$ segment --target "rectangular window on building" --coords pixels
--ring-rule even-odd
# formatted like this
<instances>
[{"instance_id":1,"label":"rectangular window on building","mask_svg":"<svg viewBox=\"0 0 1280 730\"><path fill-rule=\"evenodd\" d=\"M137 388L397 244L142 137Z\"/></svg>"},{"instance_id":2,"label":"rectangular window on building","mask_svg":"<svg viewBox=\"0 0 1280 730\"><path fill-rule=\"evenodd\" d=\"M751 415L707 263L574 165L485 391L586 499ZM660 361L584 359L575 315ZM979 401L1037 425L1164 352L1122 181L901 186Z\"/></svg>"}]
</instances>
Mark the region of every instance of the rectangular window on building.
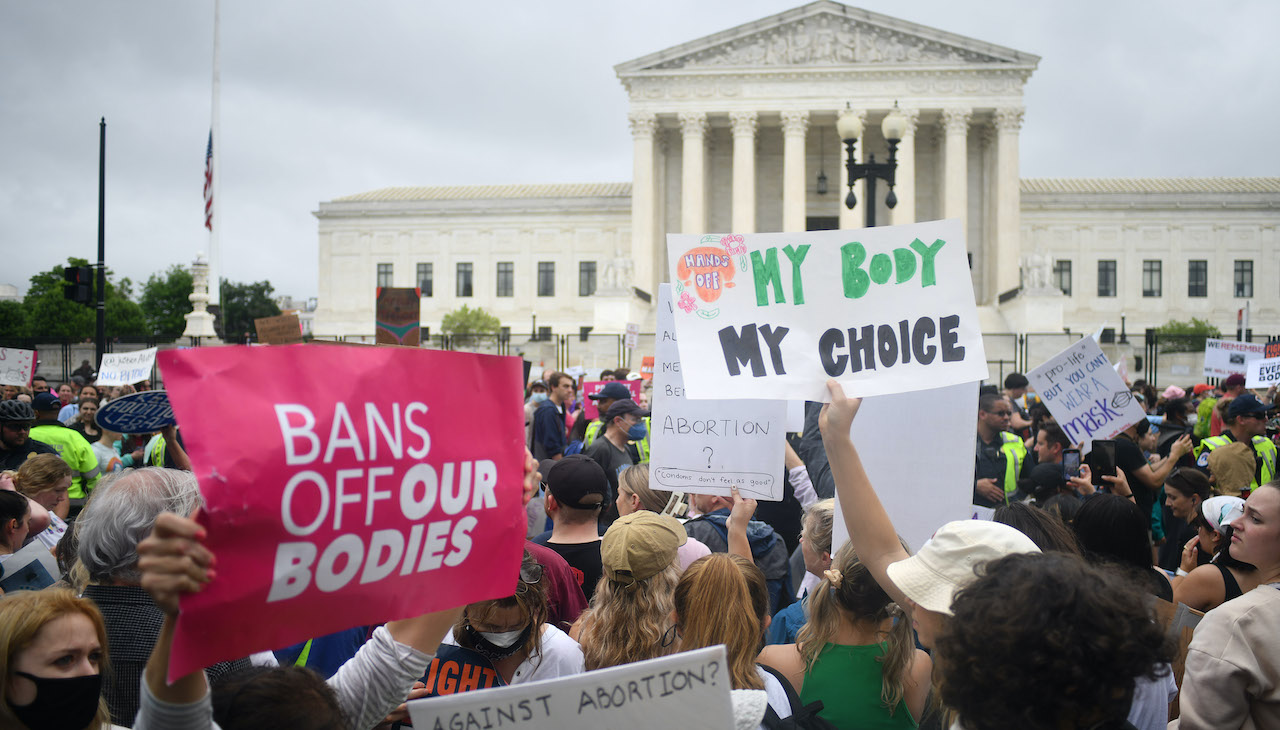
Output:
<instances>
[{"instance_id":1,"label":"rectangular window on building","mask_svg":"<svg viewBox=\"0 0 1280 730\"><path fill-rule=\"evenodd\" d=\"M457 297L473 297L473 263L458 263L456 266L456 291L455 293Z\"/></svg>"},{"instance_id":2,"label":"rectangular window on building","mask_svg":"<svg viewBox=\"0 0 1280 730\"><path fill-rule=\"evenodd\" d=\"M537 272L537 296L542 297L548 297L555 296L555 262L539 262Z\"/></svg>"},{"instance_id":3,"label":"rectangular window on building","mask_svg":"<svg viewBox=\"0 0 1280 730\"><path fill-rule=\"evenodd\" d=\"M389 263L378 263L377 268L376 287L389 287L393 286L393 264Z\"/></svg>"},{"instance_id":4,"label":"rectangular window on building","mask_svg":"<svg viewBox=\"0 0 1280 730\"><path fill-rule=\"evenodd\" d=\"M498 262L496 272L496 297L512 297L514 285L514 262Z\"/></svg>"},{"instance_id":5,"label":"rectangular window on building","mask_svg":"<svg viewBox=\"0 0 1280 730\"><path fill-rule=\"evenodd\" d=\"M1071 296L1072 292L1072 262L1069 260L1060 260L1054 262L1053 271L1054 285L1062 291L1064 295Z\"/></svg>"},{"instance_id":6,"label":"rectangular window on building","mask_svg":"<svg viewBox=\"0 0 1280 730\"><path fill-rule=\"evenodd\" d=\"M1115 260L1099 260L1097 270L1097 297L1115 297L1117 290L1116 286L1117 270L1117 264Z\"/></svg>"},{"instance_id":7,"label":"rectangular window on building","mask_svg":"<svg viewBox=\"0 0 1280 730\"><path fill-rule=\"evenodd\" d=\"M1143 265L1142 285L1144 297L1162 297L1162 261L1156 260L1144 260Z\"/></svg>"},{"instance_id":8,"label":"rectangular window on building","mask_svg":"<svg viewBox=\"0 0 1280 730\"><path fill-rule=\"evenodd\" d=\"M1188 297L1199 298L1207 297L1207 291L1208 271L1207 260L1190 260L1188 263Z\"/></svg>"},{"instance_id":9,"label":"rectangular window on building","mask_svg":"<svg viewBox=\"0 0 1280 730\"><path fill-rule=\"evenodd\" d=\"M550 341L552 337L552 328L548 326L549 327L538 327L538 341Z\"/></svg>"},{"instance_id":10,"label":"rectangular window on building","mask_svg":"<svg viewBox=\"0 0 1280 730\"><path fill-rule=\"evenodd\" d=\"M505 342L510 340L511 336L511 328L508 326L501 326L499 329L499 340Z\"/></svg>"},{"instance_id":11,"label":"rectangular window on building","mask_svg":"<svg viewBox=\"0 0 1280 730\"><path fill-rule=\"evenodd\" d=\"M1253 295L1253 260L1236 260L1234 263L1234 296L1238 298L1251 298Z\"/></svg>"},{"instance_id":12,"label":"rectangular window on building","mask_svg":"<svg viewBox=\"0 0 1280 730\"><path fill-rule=\"evenodd\" d=\"M420 290L421 297L433 297L433 263L417 263L417 286Z\"/></svg>"},{"instance_id":13,"label":"rectangular window on building","mask_svg":"<svg viewBox=\"0 0 1280 730\"><path fill-rule=\"evenodd\" d=\"M579 279L579 296L591 296L595 294L597 283L597 263L593 261L591 262L580 262Z\"/></svg>"}]
</instances>

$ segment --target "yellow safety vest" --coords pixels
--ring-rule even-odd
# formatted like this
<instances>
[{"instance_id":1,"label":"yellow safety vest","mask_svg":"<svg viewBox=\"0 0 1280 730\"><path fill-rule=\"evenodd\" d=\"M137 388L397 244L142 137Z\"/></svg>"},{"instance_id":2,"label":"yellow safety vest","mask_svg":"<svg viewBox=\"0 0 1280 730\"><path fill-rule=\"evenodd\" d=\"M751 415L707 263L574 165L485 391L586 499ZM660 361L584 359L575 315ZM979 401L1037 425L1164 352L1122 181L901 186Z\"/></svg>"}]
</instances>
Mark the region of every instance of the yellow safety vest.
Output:
<instances>
[{"instance_id":1,"label":"yellow safety vest","mask_svg":"<svg viewBox=\"0 0 1280 730\"><path fill-rule=\"evenodd\" d=\"M1021 438L1011 432L1000 432L1002 443L1000 450L1005 454L1006 469L1003 487L1006 500L1017 490L1020 471L1027 455L1027 451L1024 443Z\"/></svg>"},{"instance_id":2,"label":"yellow safety vest","mask_svg":"<svg viewBox=\"0 0 1280 730\"><path fill-rule=\"evenodd\" d=\"M642 463L649 461L649 440L651 432L651 417L644 417L642 420L646 427L646 437L639 441L629 441L636 446ZM599 419L595 419L588 426L584 435L584 447L589 446L602 431L604 427L603 421Z\"/></svg>"}]
</instances>

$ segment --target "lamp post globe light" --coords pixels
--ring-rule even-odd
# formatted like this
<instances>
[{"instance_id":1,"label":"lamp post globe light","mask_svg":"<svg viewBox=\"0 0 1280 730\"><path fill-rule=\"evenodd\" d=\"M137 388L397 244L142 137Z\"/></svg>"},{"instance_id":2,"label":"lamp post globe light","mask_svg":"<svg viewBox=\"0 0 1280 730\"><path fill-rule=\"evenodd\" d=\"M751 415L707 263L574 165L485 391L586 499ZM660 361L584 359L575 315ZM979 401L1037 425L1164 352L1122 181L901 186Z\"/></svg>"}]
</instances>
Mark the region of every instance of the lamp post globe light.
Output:
<instances>
[{"instance_id":1,"label":"lamp post globe light","mask_svg":"<svg viewBox=\"0 0 1280 730\"><path fill-rule=\"evenodd\" d=\"M890 188L885 200L888 208L893 209L898 201L894 189L897 163L896 158L897 147L906 131L908 121L896 104L882 122L881 131L888 144L889 153L887 162L877 163L874 155L870 155L866 163L856 163L855 146L864 129L860 118L848 105L837 119L837 131L846 148L846 164L848 193L845 200L846 208L853 209L858 201L853 191L854 184L861 179L867 179L867 195L869 199L865 212L866 227L875 227L876 179L884 180Z\"/></svg>"}]
</instances>

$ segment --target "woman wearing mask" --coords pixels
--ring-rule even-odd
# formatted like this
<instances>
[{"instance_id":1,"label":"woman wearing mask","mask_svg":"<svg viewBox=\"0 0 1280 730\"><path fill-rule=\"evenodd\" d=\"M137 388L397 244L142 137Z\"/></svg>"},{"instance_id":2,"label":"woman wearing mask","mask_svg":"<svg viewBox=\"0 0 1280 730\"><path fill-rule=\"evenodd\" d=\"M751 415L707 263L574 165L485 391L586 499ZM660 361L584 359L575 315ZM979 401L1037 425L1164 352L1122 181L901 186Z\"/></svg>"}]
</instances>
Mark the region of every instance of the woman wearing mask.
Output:
<instances>
[{"instance_id":1,"label":"woman wearing mask","mask_svg":"<svg viewBox=\"0 0 1280 730\"><path fill-rule=\"evenodd\" d=\"M0 599L0 666L3 676L0 697L0 727L16 730L101 730L117 727L110 724L106 703L101 697L102 674L106 669L107 636L101 615L90 600L77 598L70 590L48 589L41 591L25 591Z\"/></svg>"}]
</instances>

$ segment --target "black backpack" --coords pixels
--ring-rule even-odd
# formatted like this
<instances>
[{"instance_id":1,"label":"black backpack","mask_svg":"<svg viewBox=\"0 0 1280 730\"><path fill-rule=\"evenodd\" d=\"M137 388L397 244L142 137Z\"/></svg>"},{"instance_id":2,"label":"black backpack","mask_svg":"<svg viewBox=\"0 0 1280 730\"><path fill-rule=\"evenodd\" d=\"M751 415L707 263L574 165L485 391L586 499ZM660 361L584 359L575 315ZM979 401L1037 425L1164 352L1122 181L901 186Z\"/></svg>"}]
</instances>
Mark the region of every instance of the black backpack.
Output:
<instances>
[{"instance_id":1,"label":"black backpack","mask_svg":"<svg viewBox=\"0 0 1280 730\"><path fill-rule=\"evenodd\" d=\"M820 699L802 707L801 701L794 688L785 676L771 667L761 664L756 665L778 680L786 694L792 713L790 717L780 718L772 708L767 705L761 725L768 730L836 730L836 726L818 714L825 706Z\"/></svg>"}]
</instances>

